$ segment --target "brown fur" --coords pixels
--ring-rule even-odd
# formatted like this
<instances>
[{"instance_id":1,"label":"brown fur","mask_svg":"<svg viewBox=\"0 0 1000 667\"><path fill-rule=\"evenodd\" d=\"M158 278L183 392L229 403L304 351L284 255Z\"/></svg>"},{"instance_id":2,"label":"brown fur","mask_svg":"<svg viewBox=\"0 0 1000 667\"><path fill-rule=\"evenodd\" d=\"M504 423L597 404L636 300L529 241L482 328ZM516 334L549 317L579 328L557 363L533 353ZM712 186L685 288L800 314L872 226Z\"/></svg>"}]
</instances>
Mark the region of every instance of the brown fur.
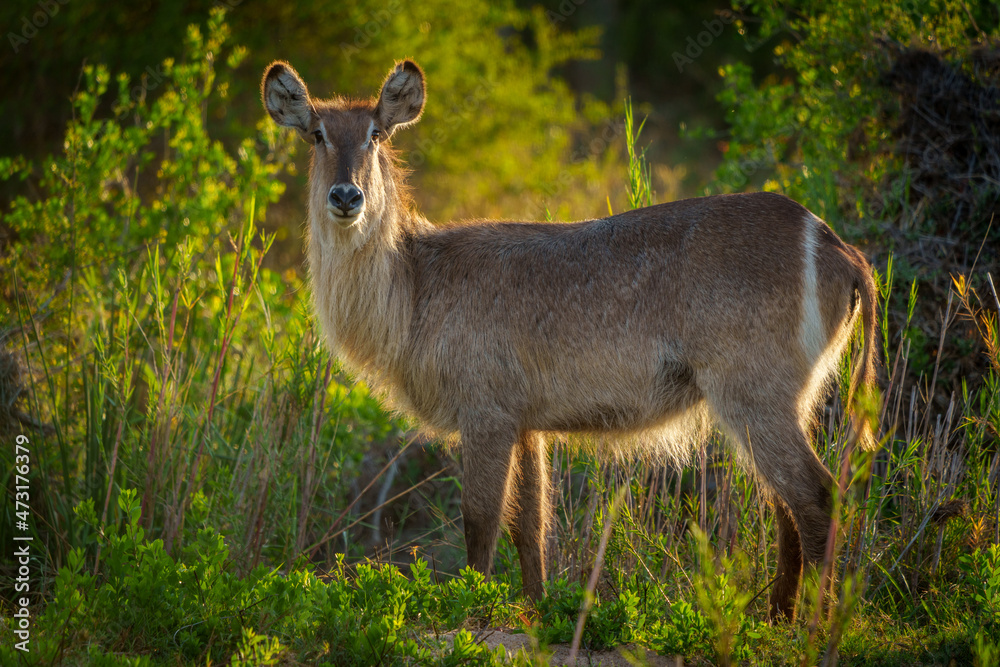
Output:
<instances>
[{"instance_id":1,"label":"brown fur","mask_svg":"<svg viewBox=\"0 0 1000 667\"><path fill-rule=\"evenodd\" d=\"M397 408L415 416L440 436L460 436L464 472L463 509L469 565L489 575L501 523L508 524L519 552L525 592L536 597L543 593L545 535L550 518L547 459L543 433L583 432L598 436L598 445L619 452L655 452L681 464L700 443L708 422L715 421L729 436L739 457L773 493L778 514L779 578L771 597L772 615L792 618L803 563L813 567L823 560L830 520L832 477L809 445L809 429L860 311L864 332L862 358L850 390L874 382L875 290L868 262L802 206L777 194L728 195L685 200L570 225L479 221L437 229L410 208L394 153L384 141L398 128L416 121L424 106L424 73L407 60L390 71L377 101L313 100L291 66L278 62L268 68L261 88L265 106L274 119L316 142L311 171L309 258L317 312L333 352ZM337 184L352 184L365 194L365 209L348 217L327 205L328 191ZM867 425L857 425L864 446L874 445ZM382 141L367 142L372 127Z\"/></svg>"}]
</instances>

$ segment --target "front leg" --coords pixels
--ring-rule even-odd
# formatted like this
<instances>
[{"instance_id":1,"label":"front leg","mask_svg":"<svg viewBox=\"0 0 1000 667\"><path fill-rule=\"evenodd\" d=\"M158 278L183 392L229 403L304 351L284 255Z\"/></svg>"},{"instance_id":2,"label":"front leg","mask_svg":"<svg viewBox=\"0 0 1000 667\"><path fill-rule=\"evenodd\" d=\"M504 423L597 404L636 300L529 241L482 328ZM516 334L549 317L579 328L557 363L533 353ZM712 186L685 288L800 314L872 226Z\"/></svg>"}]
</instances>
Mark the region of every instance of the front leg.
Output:
<instances>
[{"instance_id":1,"label":"front leg","mask_svg":"<svg viewBox=\"0 0 1000 667\"><path fill-rule=\"evenodd\" d=\"M487 419L462 429L462 454L463 476L462 505L468 565L490 578L500 527L513 512L513 498L512 487L517 475L514 453L517 429L491 425Z\"/></svg>"}]
</instances>

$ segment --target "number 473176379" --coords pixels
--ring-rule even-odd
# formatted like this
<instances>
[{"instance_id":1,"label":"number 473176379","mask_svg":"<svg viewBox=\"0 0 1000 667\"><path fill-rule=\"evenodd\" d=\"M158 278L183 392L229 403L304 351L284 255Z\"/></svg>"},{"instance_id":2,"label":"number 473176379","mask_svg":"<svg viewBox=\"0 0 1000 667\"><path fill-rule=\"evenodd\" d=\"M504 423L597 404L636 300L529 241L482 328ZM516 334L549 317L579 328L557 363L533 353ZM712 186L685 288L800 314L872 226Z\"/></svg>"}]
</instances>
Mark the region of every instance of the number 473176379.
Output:
<instances>
[{"instance_id":1,"label":"number 473176379","mask_svg":"<svg viewBox=\"0 0 1000 667\"><path fill-rule=\"evenodd\" d=\"M29 439L23 435L17 435L15 449L15 471L16 475L15 484L15 515L17 519L17 528L24 531L28 530L29 500L29 488L27 476L30 470L29 449L23 445L29 444Z\"/></svg>"}]
</instances>

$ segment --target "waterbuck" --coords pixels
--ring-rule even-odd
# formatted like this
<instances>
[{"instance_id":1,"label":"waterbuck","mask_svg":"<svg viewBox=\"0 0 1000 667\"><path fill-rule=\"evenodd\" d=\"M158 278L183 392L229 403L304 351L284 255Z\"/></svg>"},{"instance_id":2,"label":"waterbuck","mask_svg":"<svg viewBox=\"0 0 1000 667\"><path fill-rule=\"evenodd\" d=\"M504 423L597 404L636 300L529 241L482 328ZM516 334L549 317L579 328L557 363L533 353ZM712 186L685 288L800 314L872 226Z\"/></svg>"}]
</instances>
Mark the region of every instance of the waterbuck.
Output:
<instances>
[{"instance_id":1,"label":"waterbuck","mask_svg":"<svg viewBox=\"0 0 1000 667\"><path fill-rule=\"evenodd\" d=\"M268 67L261 82L264 107L277 124L294 129L313 145L309 197L309 261L316 312L331 350L395 408L417 417L431 432L460 439L464 482L462 504L468 564L489 576L501 525L507 525L518 550L525 593L536 598L544 594L546 533L551 513L546 434L583 432L617 452L655 453L679 463L688 460L712 421L726 433L739 460L764 484L775 504L779 572L770 598L771 617L793 618L802 568L823 563L829 533L833 479L810 445L810 433L820 404L860 316L864 337L848 400L875 381L876 289L866 258L800 204L778 194L733 194L683 200L569 225L483 221L436 227L414 211L390 140L396 131L419 120L425 103L424 74L408 59L391 68L377 99L313 99L292 66L278 61ZM856 415L853 430L864 448L875 446L870 426Z\"/></svg>"}]
</instances>

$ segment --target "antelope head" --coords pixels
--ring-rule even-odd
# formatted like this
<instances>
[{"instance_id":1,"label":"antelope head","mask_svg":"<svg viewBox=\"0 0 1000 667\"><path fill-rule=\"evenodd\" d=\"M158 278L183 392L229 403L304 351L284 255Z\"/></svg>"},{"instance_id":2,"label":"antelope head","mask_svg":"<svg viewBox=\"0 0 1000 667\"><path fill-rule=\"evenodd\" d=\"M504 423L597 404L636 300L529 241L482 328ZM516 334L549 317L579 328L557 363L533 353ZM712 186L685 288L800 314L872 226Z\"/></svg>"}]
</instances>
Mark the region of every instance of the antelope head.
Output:
<instances>
[{"instance_id":1,"label":"antelope head","mask_svg":"<svg viewBox=\"0 0 1000 667\"><path fill-rule=\"evenodd\" d=\"M377 99L359 100L337 97L326 100L312 100L305 83L288 63L276 61L265 72L262 83L262 96L264 107L277 124L296 130L302 138L313 145L310 180L309 215L313 243L357 248L364 244L385 218L398 215L400 185L395 164L395 157L387 143L396 130L416 122L422 113L425 97L424 75L418 65L410 60L404 60L393 67L386 78Z\"/></svg>"}]
</instances>

